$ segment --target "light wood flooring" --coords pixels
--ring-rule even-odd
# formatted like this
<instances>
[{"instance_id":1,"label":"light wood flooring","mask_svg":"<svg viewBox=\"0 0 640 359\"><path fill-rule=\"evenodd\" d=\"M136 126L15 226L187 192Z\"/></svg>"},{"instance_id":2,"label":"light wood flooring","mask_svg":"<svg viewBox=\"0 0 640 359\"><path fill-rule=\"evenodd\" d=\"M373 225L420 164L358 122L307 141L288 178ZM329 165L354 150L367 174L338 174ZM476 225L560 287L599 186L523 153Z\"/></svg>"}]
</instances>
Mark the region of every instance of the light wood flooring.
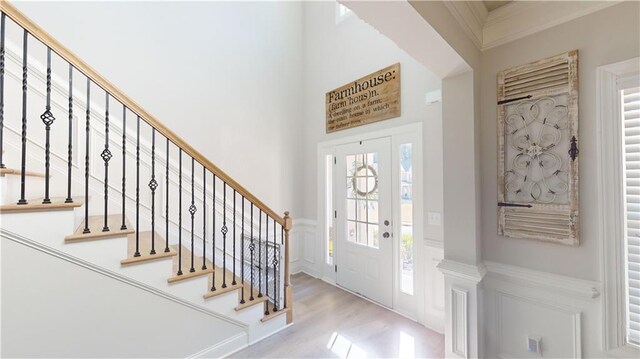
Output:
<instances>
[{"instance_id":1,"label":"light wood flooring","mask_svg":"<svg viewBox=\"0 0 640 359\"><path fill-rule=\"evenodd\" d=\"M442 358L444 354L444 336L430 330L419 324L386 309L324 282L304 274L292 275L292 283L294 290L294 325L230 357L235 358L399 358Z\"/></svg>"}]
</instances>

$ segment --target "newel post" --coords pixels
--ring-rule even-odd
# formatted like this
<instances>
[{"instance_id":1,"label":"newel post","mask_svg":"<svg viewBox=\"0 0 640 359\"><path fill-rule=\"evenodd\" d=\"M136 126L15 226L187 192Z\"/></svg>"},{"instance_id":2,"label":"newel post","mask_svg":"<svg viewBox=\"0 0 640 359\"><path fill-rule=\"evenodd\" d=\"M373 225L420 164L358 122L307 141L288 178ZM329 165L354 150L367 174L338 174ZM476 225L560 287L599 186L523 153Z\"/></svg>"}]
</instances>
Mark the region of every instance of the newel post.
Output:
<instances>
[{"instance_id":1,"label":"newel post","mask_svg":"<svg viewBox=\"0 0 640 359\"><path fill-rule=\"evenodd\" d=\"M284 217L285 249L285 268L284 277L285 283L284 288L285 290L284 305L287 311L286 316L287 325L291 323L293 318L293 305L292 290L290 282L290 231L292 227L292 220L290 216L288 211L284 212Z\"/></svg>"}]
</instances>

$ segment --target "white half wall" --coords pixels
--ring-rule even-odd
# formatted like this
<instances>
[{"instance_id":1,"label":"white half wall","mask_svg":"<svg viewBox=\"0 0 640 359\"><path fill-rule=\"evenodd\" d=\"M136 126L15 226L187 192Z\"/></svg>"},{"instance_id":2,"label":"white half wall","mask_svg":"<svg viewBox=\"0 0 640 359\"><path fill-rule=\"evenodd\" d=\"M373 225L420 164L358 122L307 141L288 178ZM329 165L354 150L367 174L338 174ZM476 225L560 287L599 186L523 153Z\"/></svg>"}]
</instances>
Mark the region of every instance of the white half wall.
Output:
<instances>
[{"instance_id":1,"label":"white half wall","mask_svg":"<svg viewBox=\"0 0 640 359\"><path fill-rule=\"evenodd\" d=\"M153 357L185 357L197 354L202 357L219 357L246 346L248 340L245 328L159 296L59 257L3 236L1 244L2 294L2 329L1 356L6 357L128 357L132 358Z\"/></svg>"}]
</instances>

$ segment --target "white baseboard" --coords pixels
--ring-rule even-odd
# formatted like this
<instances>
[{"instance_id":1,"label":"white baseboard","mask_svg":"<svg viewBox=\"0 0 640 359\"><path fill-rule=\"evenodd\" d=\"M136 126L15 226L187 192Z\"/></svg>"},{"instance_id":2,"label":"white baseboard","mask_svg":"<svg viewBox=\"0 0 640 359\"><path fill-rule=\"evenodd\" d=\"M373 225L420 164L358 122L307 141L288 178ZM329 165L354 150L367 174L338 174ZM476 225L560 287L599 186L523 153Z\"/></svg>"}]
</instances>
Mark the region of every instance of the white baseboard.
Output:
<instances>
[{"instance_id":1,"label":"white baseboard","mask_svg":"<svg viewBox=\"0 0 640 359\"><path fill-rule=\"evenodd\" d=\"M223 358L228 357L248 347L248 339L246 333L241 333L224 341L202 350L187 357L187 359L204 358Z\"/></svg>"}]
</instances>

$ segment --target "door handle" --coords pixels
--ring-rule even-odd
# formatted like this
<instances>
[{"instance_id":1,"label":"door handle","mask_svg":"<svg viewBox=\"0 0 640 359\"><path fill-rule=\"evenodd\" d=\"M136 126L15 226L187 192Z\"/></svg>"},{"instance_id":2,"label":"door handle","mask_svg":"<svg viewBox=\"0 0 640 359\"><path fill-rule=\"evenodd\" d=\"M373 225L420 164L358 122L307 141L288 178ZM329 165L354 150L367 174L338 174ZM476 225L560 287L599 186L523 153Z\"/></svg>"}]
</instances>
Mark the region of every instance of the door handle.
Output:
<instances>
[{"instance_id":1,"label":"door handle","mask_svg":"<svg viewBox=\"0 0 640 359\"><path fill-rule=\"evenodd\" d=\"M389 226L390 224L389 220L385 220L384 223L384 225Z\"/></svg>"},{"instance_id":2,"label":"door handle","mask_svg":"<svg viewBox=\"0 0 640 359\"><path fill-rule=\"evenodd\" d=\"M383 234L383 238L389 238L390 236L389 232L384 232Z\"/></svg>"}]
</instances>

